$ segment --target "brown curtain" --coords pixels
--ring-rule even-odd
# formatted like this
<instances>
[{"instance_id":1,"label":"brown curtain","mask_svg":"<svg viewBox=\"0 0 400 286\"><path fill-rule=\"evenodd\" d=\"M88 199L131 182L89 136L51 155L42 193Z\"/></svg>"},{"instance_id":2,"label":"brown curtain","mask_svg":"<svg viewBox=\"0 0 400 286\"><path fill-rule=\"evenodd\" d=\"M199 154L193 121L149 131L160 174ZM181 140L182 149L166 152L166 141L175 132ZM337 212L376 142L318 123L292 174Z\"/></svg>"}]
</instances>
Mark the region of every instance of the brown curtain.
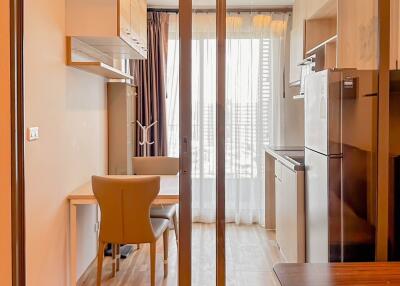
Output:
<instances>
[{"instance_id":1,"label":"brown curtain","mask_svg":"<svg viewBox=\"0 0 400 286\"><path fill-rule=\"evenodd\" d=\"M132 65L134 78L134 83L138 88L137 111L137 119L143 126L147 126L158 120L158 122L149 132L149 140L156 142L148 148L147 156L167 156L167 150L166 99L166 75L168 47L168 14L159 12L148 12L148 56L147 60L135 60ZM137 128L137 140L136 144L137 156L144 156L144 146L139 146L139 140L143 141L141 128Z\"/></svg>"}]
</instances>

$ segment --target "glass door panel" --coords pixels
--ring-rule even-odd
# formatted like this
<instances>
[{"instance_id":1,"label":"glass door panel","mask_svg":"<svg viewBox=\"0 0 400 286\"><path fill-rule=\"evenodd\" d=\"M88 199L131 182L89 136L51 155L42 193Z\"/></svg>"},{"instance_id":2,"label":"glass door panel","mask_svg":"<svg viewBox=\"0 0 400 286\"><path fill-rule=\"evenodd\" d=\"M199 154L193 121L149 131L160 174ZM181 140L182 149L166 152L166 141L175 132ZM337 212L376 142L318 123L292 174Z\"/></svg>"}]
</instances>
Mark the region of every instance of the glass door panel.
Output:
<instances>
[{"instance_id":1,"label":"glass door panel","mask_svg":"<svg viewBox=\"0 0 400 286\"><path fill-rule=\"evenodd\" d=\"M216 174L216 85L215 79L216 75L216 28L215 5L204 7L202 1L195 1L193 9L192 42L192 156L192 285L215 285L216 269L216 223L216 198L215 194Z\"/></svg>"},{"instance_id":2,"label":"glass door panel","mask_svg":"<svg viewBox=\"0 0 400 286\"><path fill-rule=\"evenodd\" d=\"M278 110L280 101L283 100L285 83L283 79L286 47L286 39L289 17L288 13L267 8L259 9L253 1L248 1L245 9L235 7L235 1L227 0L226 23L226 65L225 130L225 213L226 245L226 285L272 285L276 282L272 267L274 263L283 262L283 258L277 246L274 231L265 229L265 168L264 163L266 146L280 141L278 127L281 114Z\"/></svg>"}]
</instances>

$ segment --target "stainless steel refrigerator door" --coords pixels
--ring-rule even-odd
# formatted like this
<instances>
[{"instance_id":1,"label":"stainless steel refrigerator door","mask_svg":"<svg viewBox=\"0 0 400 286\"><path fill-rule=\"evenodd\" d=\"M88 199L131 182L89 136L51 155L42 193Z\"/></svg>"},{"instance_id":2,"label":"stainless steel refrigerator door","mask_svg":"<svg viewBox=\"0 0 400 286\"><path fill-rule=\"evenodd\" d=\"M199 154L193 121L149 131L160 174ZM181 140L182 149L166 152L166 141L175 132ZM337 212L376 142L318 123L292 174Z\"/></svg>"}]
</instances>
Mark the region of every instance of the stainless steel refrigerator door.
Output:
<instances>
[{"instance_id":1,"label":"stainless steel refrigerator door","mask_svg":"<svg viewBox=\"0 0 400 286\"><path fill-rule=\"evenodd\" d=\"M306 185L306 261L309 263L327 263L329 260L329 238L328 201L328 168L329 158L326 156L310 150L305 149Z\"/></svg>"},{"instance_id":2,"label":"stainless steel refrigerator door","mask_svg":"<svg viewBox=\"0 0 400 286\"><path fill-rule=\"evenodd\" d=\"M328 106L327 102L328 94L328 71L326 70L314 74L308 75L306 79L305 98L305 146L310 149L326 155L328 154L328 122L327 124L328 116Z\"/></svg>"},{"instance_id":3,"label":"stainless steel refrigerator door","mask_svg":"<svg viewBox=\"0 0 400 286\"><path fill-rule=\"evenodd\" d=\"M341 117L341 73L328 70L323 71L306 76L305 109L305 146L310 149L325 155L339 155L342 153L341 144L341 127L342 122Z\"/></svg>"}]
</instances>

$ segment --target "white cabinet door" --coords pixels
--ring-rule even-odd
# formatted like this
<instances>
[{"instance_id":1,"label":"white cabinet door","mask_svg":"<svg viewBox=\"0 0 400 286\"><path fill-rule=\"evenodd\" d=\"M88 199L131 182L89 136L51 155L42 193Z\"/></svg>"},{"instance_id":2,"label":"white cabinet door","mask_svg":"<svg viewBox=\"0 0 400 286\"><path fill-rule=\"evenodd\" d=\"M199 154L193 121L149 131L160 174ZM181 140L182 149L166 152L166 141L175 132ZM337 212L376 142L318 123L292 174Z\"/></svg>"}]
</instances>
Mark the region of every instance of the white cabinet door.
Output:
<instances>
[{"instance_id":1,"label":"white cabinet door","mask_svg":"<svg viewBox=\"0 0 400 286\"><path fill-rule=\"evenodd\" d=\"M276 240L287 262L292 263L300 263L304 262L304 250L305 246L304 241L304 209L302 206L304 205L303 196L303 187L297 185L303 183L303 180L298 181L298 174L291 169L280 163L276 165L280 168L280 176L276 176L275 184L276 198Z\"/></svg>"},{"instance_id":2,"label":"white cabinet door","mask_svg":"<svg viewBox=\"0 0 400 286\"><path fill-rule=\"evenodd\" d=\"M302 59L301 60L302 49L301 45L299 42L300 33L299 29L295 28L293 28L291 32L290 39L290 77L289 79L290 83L294 84L295 83L299 83L301 78L301 69L298 64L300 63Z\"/></svg>"},{"instance_id":3,"label":"white cabinet door","mask_svg":"<svg viewBox=\"0 0 400 286\"><path fill-rule=\"evenodd\" d=\"M303 0L296 0L294 6L293 11L292 28L290 37L290 77L289 79L292 84L300 81L301 71L300 67L298 65L303 61L304 57L304 22L306 18L307 9L307 1Z\"/></svg>"},{"instance_id":4,"label":"white cabinet door","mask_svg":"<svg viewBox=\"0 0 400 286\"><path fill-rule=\"evenodd\" d=\"M275 162L275 199L276 207L275 205L276 217L276 239L279 246L284 236L285 221L285 217L284 214L285 212L284 197L284 193L281 191L285 188L284 187L282 179L282 171L283 167L281 163L277 160Z\"/></svg>"},{"instance_id":5,"label":"white cabinet door","mask_svg":"<svg viewBox=\"0 0 400 286\"><path fill-rule=\"evenodd\" d=\"M289 263L303 262L298 260L298 230L297 213L298 215L297 206L297 176L295 172L286 167L282 167L282 179L279 186L279 196L277 199L279 202L279 219L280 223L277 232L277 240L283 254Z\"/></svg>"},{"instance_id":6,"label":"white cabinet door","mask_svg":"<svg viewBox=\"0 0 400 286\"><path fill-rule=\"evenodd\" d=\"M297 186L296 173L288 168L283 168L282 173L284 187L282 191L284 199L285 209L284 215L285 219L285 227L284 225L285 234L282 241L285 254L288 263L298 263L298 254L297 239L298 235L297 212Z\"/></svg>"}]
</instances>

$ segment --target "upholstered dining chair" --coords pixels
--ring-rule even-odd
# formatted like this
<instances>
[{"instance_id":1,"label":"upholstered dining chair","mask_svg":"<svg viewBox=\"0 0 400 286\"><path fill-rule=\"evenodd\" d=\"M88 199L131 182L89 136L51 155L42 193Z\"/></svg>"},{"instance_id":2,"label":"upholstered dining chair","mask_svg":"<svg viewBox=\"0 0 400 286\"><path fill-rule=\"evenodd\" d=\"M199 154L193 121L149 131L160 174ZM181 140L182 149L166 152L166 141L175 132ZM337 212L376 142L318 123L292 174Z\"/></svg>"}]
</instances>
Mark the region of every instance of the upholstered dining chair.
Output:
<instances>
[{"instance_id":1,"label":"upholstered dining chair","mask_svg":"<svg viewBox=\"0 0 400 286\"><path fill-rule=\"evenodd\" d=\"M156 245L158 239L163 235L164 253L164 277L168 276L168 250L169 220L160 218L150 218L150 208L152 203L157 196L160 190L160 177L156 176L152 176L140 178L133 178L121 179L92 176L92 183L93 191L100 207L101 215L98 256L97 279L97 285L101 286L104 248L107 243L115 245L124 244L131 244L150 243L151 285L155 286Z\"/></svg>"},{"instance_id":2,"label":"upholstered dining chair","mask_svg":"<svg viewBox=\"0 0 400 286\"><path fill-rule=\"evenodd\" d=\"M179 171L179 158L159 156L153 157L133 157L133 162L132 160L134 174L139 175L177 175Z\"/></svg>"},{"instance_id":3,"label":"upholstered dining chair","mask_svg":"<svg viewBox=\"0 0 400 286\"><path fill-rule=\"evenodd\" d=\"M135 175L177 175L179 171L179 158L169 157L155 156L157 157L133 157L133 169ZM178 230L177 209L175 205L159 205L151 207L150 216L153 218L160 218L167 219L173 222L176 240L178 244Z\"/></svg>"}]
</instances>

